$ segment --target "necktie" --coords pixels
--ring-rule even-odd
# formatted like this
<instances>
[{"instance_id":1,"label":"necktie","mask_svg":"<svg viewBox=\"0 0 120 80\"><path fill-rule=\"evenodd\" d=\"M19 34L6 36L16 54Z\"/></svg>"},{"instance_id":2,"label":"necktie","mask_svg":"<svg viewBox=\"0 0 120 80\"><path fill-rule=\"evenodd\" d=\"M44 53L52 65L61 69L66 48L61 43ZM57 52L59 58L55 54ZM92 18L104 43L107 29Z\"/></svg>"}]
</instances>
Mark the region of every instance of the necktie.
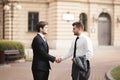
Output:
<instances>
[{"instance_id":1,"label":"necktie","mask_svg":"<svg viewBox=\"0 0 120 80\"><path fill-rule=\"evenodd\" d=\"M77 56L76 55L76 50L77 40L80 38L78 37L77 36L75 41L74 48L74 56L73 57Z\"/></svg>"}]
</instances>

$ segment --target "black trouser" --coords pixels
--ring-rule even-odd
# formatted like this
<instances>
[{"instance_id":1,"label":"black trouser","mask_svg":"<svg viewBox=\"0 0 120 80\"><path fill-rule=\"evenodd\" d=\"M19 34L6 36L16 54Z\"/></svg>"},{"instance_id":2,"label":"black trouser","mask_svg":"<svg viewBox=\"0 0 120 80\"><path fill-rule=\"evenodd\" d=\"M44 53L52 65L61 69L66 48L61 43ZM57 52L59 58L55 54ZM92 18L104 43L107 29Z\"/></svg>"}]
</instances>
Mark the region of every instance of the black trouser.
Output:
<instances>
[{"instance_id":1,"label":"black trouser","mask_svg":"<svg viewBox=\"0 0 120 80\"><path fill-rule=\"evenodd\" d=\"M36 70L32 70L34 80L48 80L49 74L49 69L48 71Z\"/></svg>"},{"instance_id":2,"label":"black trouser","mask_svg":"<svg viewBox=\"0 0 120 80\"><path fill-rule=\"evenodd\" d=\"M81 70L73 63L72 66L72 80L88 80L90 75L90 64L88 60L87 61L87 65L88 71L86 72L79 71Z\"/></svg>"}]
</instances>

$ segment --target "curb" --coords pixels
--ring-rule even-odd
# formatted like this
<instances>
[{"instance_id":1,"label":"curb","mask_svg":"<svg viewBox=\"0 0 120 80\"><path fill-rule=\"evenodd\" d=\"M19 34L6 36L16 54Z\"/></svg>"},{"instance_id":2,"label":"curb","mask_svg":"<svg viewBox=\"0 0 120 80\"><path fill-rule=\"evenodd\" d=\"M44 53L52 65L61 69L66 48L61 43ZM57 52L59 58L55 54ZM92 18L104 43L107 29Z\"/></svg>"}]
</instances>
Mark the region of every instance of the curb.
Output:
<instances>
[{"instance_id":1,"label":"curb","mask_svg":"<svg viewBox=\"0 0 120 80\"><path fill-rule=\"evenodd\" d=\"M21 59L14 61L20 63L25 62L25 59Z\"/></svg>"},{"instance_id":2,"label":"curb","mask_svg":"<svg viewBox=\"0 0 120 80\"><path fill-rule=\"evenodd\" d=\"M108 71L105 73L105 76L106 80L116 80L111 76L110 72L111 72L113 68L116 68L114 67L112 68Z\"/></svg>"},{"instance_id":3,"label":"curb","mask_svg":"<svg viewBox=\"0 0 120 80\"><path fill-rule=\"evenodd\" d=\"M0 68L5 67L11 67L11 65L7 64L0 64Z\"/></svg>"}]
</instances>

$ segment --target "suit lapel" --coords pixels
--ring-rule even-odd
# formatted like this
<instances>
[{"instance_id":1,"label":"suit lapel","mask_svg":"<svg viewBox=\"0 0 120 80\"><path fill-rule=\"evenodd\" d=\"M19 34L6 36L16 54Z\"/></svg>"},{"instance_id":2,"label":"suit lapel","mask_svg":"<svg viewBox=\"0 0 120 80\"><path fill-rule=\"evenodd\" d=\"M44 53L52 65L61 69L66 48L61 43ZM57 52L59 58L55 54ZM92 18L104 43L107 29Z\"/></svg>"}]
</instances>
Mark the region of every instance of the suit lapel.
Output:
<instances>
[{"instance_id":1,"label":"suit lapel","mask_svg":"<svg viewBox=\"0 0 120 80\"><path fill-rule=\"evenodd\" d=\"M48 53L49 51L49 47L47 41L45 42L42 37L38 34L36 35L39 36L40 40L41 40L44 46L47 51Z\"/></svg>"}]
</instances>

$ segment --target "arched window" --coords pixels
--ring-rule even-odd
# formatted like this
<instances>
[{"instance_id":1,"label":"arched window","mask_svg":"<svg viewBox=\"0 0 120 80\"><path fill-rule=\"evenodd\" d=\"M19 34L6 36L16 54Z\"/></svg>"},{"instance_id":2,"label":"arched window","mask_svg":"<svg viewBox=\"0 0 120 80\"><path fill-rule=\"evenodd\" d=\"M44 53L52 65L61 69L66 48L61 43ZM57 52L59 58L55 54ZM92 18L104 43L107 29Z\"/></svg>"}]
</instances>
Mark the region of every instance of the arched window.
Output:
<instances>
[{"instance_id":1,"label":"arched window","mask_svg":"<svg viewBox=\"0 0 120 80\"><path fill-rule=\"evenodd\" d=\"M83 23L84 27L84 31L87 31L87 15L85 13L81 13L79 17L79 21Z\"/></svg>"}]
</instances>

